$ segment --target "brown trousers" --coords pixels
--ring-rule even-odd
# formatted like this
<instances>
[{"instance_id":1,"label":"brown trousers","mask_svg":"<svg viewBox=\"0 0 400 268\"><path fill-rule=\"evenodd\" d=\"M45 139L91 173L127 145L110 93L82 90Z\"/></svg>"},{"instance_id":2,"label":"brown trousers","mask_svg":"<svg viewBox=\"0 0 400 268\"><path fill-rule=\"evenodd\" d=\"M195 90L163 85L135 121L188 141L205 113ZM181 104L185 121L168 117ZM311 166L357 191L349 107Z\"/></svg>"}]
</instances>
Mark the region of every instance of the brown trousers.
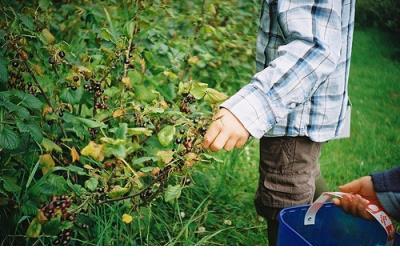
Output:
<instances>
[{"instance_id":1,"label":"brown trousers","mask_svg":"<svg viewBox=\"0 0 400 268\"><path fill-rule=\"evenodd\" d=\"M255 200L255 206L258 214L270 220L276 220L277 215L282 208L298 205L308 204L312 202L315 190L315 181L319 178L320 174L319 158L322 144L312 141L306 137L263 137L260 142L260 160L259 167L260 173L259 184Z\"/></svg>"}]
</instances>

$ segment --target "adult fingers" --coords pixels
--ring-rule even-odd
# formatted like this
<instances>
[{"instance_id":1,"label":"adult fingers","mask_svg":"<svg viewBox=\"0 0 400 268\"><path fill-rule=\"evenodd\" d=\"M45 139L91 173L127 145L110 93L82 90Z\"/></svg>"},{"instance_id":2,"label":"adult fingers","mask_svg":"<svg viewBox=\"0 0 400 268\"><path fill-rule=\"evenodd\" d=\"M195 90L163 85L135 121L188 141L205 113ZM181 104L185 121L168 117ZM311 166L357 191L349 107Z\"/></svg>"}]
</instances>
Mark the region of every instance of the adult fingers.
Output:
<instances>
[{"instance_id":1,"label":"adult fingers","mask_svg":"<svg viewBox=\"0 0 400 268\"><path fill-rule=\"evenodd\" d=\"M358 214L362 217L366 219L371 219L373 218L371 214L367 211L367 207L369 203L369 201L361 197L360 196L360 201L358 202L358 206L357 211L358 209Z\"/></svg>"},{"instance_id":2,"label":"adult fingers","mask_svg":"<svg viewBox=\"0 0 400 268\"><path fill-rule=\"evenodd\" d=\"M210 146L210 149L215 152L221 150L225 145L229 138L229 134L225 131L221 131Z\"/></svg>"},{"instance_id":3,"label":"adult fingers","mask_svg":"<svg viewBox=\"0 0 400 268\"><path fill-rule=\"evenodd\" d=\"M333 198L332 201L335 205L340 206L341 206L341 202L339 198Z\"/></svg>"},{"instance_id":4,"label":"adult fingers","mask_svg":"<svg viewBox=\"0 0 400 268\"><path fill-rule=\"evenodd\" d=\"M348 193L356 193L360 192L361 188L361 183L359 179L355 180L342 186L339 186L340 191Z\"/></svg>"},{"instance_id":5,"label":"adult fingers","mask_svg":"<svg viewBox=\"0 0 400 268\"><path fill-rule=\"evenodd\" d=\"M221 126L220 122L216 121L214 121L210 126L206 133L204 137L203 146L206 150L212 144L220 132L221 130Z\"/></svg>"},{"instance_id":6,"label":"adult fingers","mask_svg":"<svg viewBox=\"0 0 400 268\"><path fill-rule=\"evenodd\" d=\"M345 211L349 213L351 208L351 196L349 195L344 195L340 202L342 207Z\"/></svg>"}]
</instances>

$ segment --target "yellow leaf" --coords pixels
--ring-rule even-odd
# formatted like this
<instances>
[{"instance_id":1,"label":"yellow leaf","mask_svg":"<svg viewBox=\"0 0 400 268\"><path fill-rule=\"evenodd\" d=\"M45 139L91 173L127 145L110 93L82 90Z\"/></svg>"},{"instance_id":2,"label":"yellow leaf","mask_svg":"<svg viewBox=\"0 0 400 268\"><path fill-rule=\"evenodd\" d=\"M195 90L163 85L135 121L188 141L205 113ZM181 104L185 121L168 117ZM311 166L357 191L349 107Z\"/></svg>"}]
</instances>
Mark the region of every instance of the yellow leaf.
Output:
<instances>
[{"instance_id":1,"label":"yellow leaf","mask_svg":"<svg viewBox=\"0 0 400 268\"><path fill-rule=\"evenodd\" d=\"M43 174L46 174L49 170L55 166L55 163L50 154L44 154L39 157L40 166L41 164Z\"/></svg>"},{"instance_id":2,"label":"yellow leaf","mask_svg":"<svg viewBox=\"0 0 400 268\"><path fill-rule=\"evenodd\" d=\"M160 107L163 109L167 109L169 106L167 102L163 100L162 99L159 103Z\"/></svg>"},{"instance_id":3,"label":"yellow leaf","mask_svg":"<svg viewBox=\"0 0 400 268\"><path fill-rule=\"evenodd\" d=\"M157 155L162 162L166 164L167 164L173 160L173 156L174 152L171 150L167 151L159 151L158 150Z\"/></svg>"},{"instance_id":4,"label":"yellow leaf","mask_svg":"<svg viewBox=\"0 0 400 268\"><path fill-rule=\"evenodd\" d=\"M129 224L133 221L133 217L131 215L127 214L123 214L122 216L122 220L125 224Z\"/></svg>"},{"instance_id":5,"label":"yellow leaf","mask_svg":"<svg viewBox=\"0 0 400 268\"><path fill-rule=\"evenodd\" d=\"M32 68L34 71L38 76L42 76L44 73L43 69L39 66L41 65L34 64L33 63Z\"/></svg>"},{"instance_id":6,"label":"yellow leaf","mask_svg":"<svg viewBox=\"0 0 400 268\"><path fill-rule=\"evenodd\" d=\"M45 105L43 108L42 115L44 116L48 114L53 112L53 110L49 105Z\"/></svg>"},{"instance_id":7,"label":"yellow leaf","mask_svg":"<svg viewBox=\"0 0 400 268\"><path fill-rule=\"evenodd\" d=\"M51 32L46 28L42 30L42 35L45 40L48 44L51 44L55 42L55 38Z\"/></svg>"},{"instance_id":8,"label":"yellow leaf","mask_svg":"<svg viewBox=\"0 0 400 268\"><path fill-rule=\"evenodd\" d=\"M36 217L37 217L38 221L42 224L46 222L48 220L46 216L45 216L43 211L42 210L38 210L38 213Z\"/></svg>"},{"instance_id":9,"label":"yellow leaf","mask_svg":"<svg viewBox=\"0 0 400 268\"><path fill-rule=\"evenodd\" d=\"M223 93L211 88L207 88L206 93L204 98L205 100L206 101L211 104L215 104L220 103L226 100L228 97L227 95Z\"/></svg>"},{"instance_id":10,"label":"yellow leaf","mask_svg":"<svg viewBox=\"0 0 400 268\"><path fill-rule=\"evenodd\" d=\"M168 70L166 70L163 72L164 76L165 76L170 79L173 80L179 79L178 78L178 76L174 73Z\"/></svg>"},{"instance_id":11,"label":"yellow leaf","mask_svg":"<svg viewBox=\"0 0 400 268\"><path fill-rule=\"evenodd\" d=\"M70 153L72 158L72 162L79 161L80 157L79 158L79 153L77 151L74 147L72 147Z\"/></svg>"},{"instance_id":12,"label":"yellow leaf","mask_svg":"<svg viewBox=\"0 0 400 268\"><path fill-rule=\"evenodd\" d=\"M102 161L104 160L104 149L102 144L96 144L95 142L91 141L90 141L88 145L84 148L81 150L81 154L85 156L89 156L96 160L101 162Z\"/></svg>"},{"instance_id":13,"label":"yellow leaf","mask_svg":"<svg viewBox=\"0 0 400 268\"><path fill-rule=\"evenodd\" d=\"M89 69L83 66L77 66L72 69L76 72L81 74L85 76L85 78L89 78L92 77L92 71Z\"/></svg>"},{"instance_id":14,"label":"yellow leaf","mask_svg":"<svg viewBox=\"0 0 400 268\"><path fill-rule=\"evenodd\" d=\"M127 76L125 77L123 77L121 81L122 81L122 82L125 87L130 89L131 87L132 89L132 86L130 78Z\"/></svg>"},{"instance_id":15,"label":"yellow leaf","mask_svg":"<svg viewBox=\"0 0 400 268\"><path fill-rule=\"evenodd\" d=\"M195 163L199 159L197 154L191 152L185 155L185 166L190 167L192 167Z\"/></svg>"},{"instance_id":16,"label":"yellow leaf","mask_svg":"<svg viewBox=\"0 0 400 268\"><path fill-rule=\"evenodd\" d=\"M113 115L113 118L115 118L123 116L125 114L125 110L123 109L118 109L114 111L112 115Z\"/></svg>"},{"instance_id":17,"label":"yellow leaf","mask_svg":"<svg viewBox=\"0 0 400 268\"><path fill-rule=\"evenodd\" d=\"M145 73L146 69L146 63L144 59L142 58L140 58L139 63L140 61L141 69L142 73Z\"/></svg>"},{"instance_id":18,"label":"yellow leaf","mask_svg":"<svg viewBox=\"0 0 400 268\"><path fill-rule=\"evenodd\" d=\"M200 59L199 58L198 56L193 56L189 58L188 61L189 64L194 65L198 63Z\"/></svg>"},{"instance_id":19,"label":"yellow leaf","mask_svg":"<svg viewBox=\"0 0 400 268\"><path fill-rule=\"evenodd\" d=\"M91 166L87 164L86 163L83 167L88 170L92 170L95 169Z\"/></svg>"}]
</instances>

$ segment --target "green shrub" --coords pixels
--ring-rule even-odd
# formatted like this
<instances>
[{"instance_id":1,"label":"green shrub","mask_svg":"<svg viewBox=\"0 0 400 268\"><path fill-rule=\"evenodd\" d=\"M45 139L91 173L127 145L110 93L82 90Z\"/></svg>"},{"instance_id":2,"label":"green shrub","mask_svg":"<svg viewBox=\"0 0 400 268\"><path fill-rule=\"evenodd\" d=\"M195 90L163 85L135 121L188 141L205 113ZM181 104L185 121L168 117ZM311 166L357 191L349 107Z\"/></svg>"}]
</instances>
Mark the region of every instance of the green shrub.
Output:
<instances>
[{"instance_id":1,"label":"green shrub","mask_svg":"<svg viewBox=\"0 0 400 268\"><path fill-rule=\"evenodd\" d=\"M356 20L360 25L369 26L378 26L383 27L391 31L396 32L400 32L400 1L396 0L383 0L379 1L371 0L357 0L356 5Z\"/></svg>"}]
</instances>

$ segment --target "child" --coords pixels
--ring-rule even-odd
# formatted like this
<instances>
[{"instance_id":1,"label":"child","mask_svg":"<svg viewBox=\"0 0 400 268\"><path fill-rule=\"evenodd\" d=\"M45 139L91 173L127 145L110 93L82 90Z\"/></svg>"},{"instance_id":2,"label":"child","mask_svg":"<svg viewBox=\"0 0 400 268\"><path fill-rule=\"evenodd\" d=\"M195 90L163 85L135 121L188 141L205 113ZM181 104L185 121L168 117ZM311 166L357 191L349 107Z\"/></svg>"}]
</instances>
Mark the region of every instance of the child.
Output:
<instances>
[{"instance_id":1,"label":"child","mask_svg":"<svg viewBox=\"0 0 400 268\"><path fill-rule=\"evenodd\" d=\"M315 192L315 183L320 175L319 161L321 146L326 141L349 136L350 111L347 86L348 82L354 22L355 0L326 0L322 1L310 0L263 0L257 44L256 58L257 72L251 82L221 105L221 109L216 115L205 136L204 147L216 151L223 149L228 151L244 145L250 136L260 139L260 177L255 202L257 212L268 220L268 237L270 245L275 245L278 225L276 217L281 209L290 206L311 203Z\"/></svg>"}]
</instances>

